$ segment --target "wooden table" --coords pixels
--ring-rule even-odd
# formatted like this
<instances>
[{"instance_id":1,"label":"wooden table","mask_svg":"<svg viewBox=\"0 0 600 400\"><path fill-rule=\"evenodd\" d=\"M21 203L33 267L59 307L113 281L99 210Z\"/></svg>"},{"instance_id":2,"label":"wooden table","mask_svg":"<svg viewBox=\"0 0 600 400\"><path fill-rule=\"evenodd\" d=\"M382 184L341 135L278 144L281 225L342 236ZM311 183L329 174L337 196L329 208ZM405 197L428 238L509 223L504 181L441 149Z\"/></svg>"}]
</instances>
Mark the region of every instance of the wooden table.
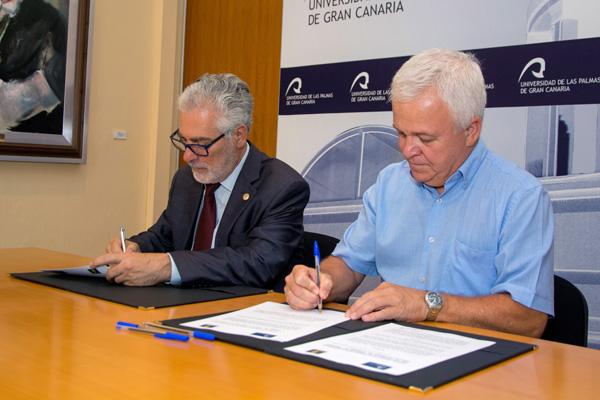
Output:
<instances>
[{"instance_id":1,"label":"wooden table","mask_svg":"<svg viewBox=\"0 0 600 400\"><path fill-rule=\"evenodd\" d=\"M261 352L220 342L198 341L183 343L160 340L147 335L116 331L115 324L118 320L137 322L184 317L237 309L266 301L283 301L283 296L277 293L145 311L9 277L9 272L36 271L40 269L82 265L90 262L87 258L35 248L20 249L0 249L0 398L13 399L166 399L204 398L219 399L397 399L426 397L432 399L513 399L532 398L581 399L596 398L600 389L600 351L479 329L439 323L443 327L538 344L537 350L460 379L424 394L398 387L265 354Z\"/></svg>"}]
</instances>

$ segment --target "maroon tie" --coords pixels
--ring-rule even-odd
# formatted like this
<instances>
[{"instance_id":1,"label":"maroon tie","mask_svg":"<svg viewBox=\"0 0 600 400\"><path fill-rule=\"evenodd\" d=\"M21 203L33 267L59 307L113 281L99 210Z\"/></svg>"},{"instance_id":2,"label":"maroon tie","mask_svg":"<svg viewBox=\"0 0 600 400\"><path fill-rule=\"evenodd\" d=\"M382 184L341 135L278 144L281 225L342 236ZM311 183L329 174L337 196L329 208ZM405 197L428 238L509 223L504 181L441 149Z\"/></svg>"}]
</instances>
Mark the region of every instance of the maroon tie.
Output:
<instances>
[{"instance_id":1,"label":"maroon tie","mask_svg":"<svg viewBox=\"0 0 600 400\"><path fill-rule=\"evenodd\" d=\"M193 249L194 251L207 250L211 248L213 234L216 224L216 205L214 191L220 186L219 182L214 184L206 184L202 210L200 216L196 232Z\"/></svg>"}]
</instances>

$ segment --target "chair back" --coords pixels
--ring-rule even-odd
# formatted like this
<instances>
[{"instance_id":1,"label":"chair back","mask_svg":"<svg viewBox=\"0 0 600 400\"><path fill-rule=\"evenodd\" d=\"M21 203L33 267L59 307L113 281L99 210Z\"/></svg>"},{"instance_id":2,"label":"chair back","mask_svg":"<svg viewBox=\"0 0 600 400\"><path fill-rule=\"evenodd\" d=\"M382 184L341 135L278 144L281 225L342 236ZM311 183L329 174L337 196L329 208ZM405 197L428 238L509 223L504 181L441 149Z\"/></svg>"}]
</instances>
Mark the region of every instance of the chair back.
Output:
<instances>
[{"instance_id":1,"label":"chair back","mask_svg":"<svg viewBox=\"0 0 600 400\"><path fill-rule=\"evenodd\" d=\"M549 318L544 332L541 338L548 340L587 347L588 323L588 307L586 299L578 288L573 284L560 276L554 275L554 302L555 314L554 318Z\"/></svg>"},{"instance_id":2,"label":"chair back","mask_svg":"<svg viewBox=\"0 0 600 400\"><path fill-rule=\"evenodd\" d=\"M304 249L303 254L304 255L303 264L311 267L315 267L313 250L314 246L314 241L317 241L322 260L331 254L339 241L339 239L323 234L304 231L303 244Z\"/></svg>"}]
</instances>

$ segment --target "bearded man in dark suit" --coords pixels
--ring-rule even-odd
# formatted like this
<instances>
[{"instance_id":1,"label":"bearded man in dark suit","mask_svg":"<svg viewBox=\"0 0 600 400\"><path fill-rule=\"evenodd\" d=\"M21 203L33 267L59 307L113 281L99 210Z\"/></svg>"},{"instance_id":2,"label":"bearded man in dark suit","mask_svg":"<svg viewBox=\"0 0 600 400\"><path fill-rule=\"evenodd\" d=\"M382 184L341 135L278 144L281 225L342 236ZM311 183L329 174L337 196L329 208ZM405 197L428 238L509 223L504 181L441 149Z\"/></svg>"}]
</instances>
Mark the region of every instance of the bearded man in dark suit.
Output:
<instances>
[{"instance_id":1,"label":"bearded man in dark suit","mask_svg":"<svg viewBox=\"0 0 600 400\"><path fill-rule=\"evenodd\" d=\"M303 178L285 163L262 153L247 140L252 120L253 101L247 84L233 74L206 74L185 89L179 100L179 128L171 137L172 144L183 152L183 158L188 164L177 172L173 179L167 207L156 223L147 230L128 239L124 253L120 239L116 238L107 245L107 253L97 258L91 265L110 264L106 279L126 285L147 286L163 282L186 286L241 285L268 288L281 288L285 277L296 260L301 259L300 245L303 232L303 210L309 199L309 187Z\"/></svg>"}]
</instances>

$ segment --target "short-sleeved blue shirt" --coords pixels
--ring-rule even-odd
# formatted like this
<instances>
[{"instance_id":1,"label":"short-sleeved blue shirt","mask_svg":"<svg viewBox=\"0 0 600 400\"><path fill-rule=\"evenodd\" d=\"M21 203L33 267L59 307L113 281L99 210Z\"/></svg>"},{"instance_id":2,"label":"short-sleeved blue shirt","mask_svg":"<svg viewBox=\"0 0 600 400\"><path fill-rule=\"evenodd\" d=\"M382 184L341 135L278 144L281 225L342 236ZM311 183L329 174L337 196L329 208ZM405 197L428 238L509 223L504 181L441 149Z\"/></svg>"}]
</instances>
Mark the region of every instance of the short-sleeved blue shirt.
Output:
<instances>
[{"instance_id":1,"label":"short-sleeved blue shirt","mask_svg":"<svg viewBox=\"0 0 600 400\"><path fill-rule=\"evenodd\" d=\"M380 275L384 281L409 287L465 296L480 296L498 293L509 293L516 302L553 316L553 215L549 197L537 179L510 162L489 151L480 140L467 160L446 182L444 192L440 195L435 189L413 180L407 161L390 165L379 173L376 183L366 191L363 197L363 207L357 220L349 226L333 254L343 259L350 268L364 275Z\"/></svg>"}]
</instances>

